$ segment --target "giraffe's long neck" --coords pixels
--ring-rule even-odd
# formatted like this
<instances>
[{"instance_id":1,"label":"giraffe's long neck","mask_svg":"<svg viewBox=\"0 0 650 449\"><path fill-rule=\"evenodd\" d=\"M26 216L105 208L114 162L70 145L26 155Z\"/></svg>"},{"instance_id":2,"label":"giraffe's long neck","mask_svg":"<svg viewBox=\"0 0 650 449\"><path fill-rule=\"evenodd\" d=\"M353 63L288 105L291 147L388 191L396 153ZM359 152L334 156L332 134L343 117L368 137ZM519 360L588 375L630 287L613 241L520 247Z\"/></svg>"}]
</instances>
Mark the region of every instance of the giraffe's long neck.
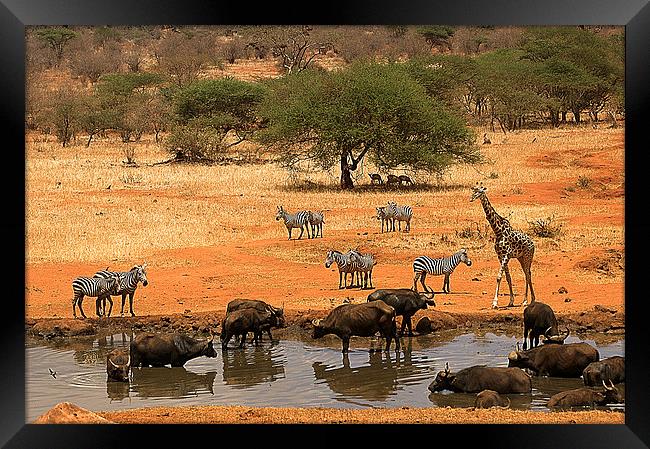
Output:
<instances>
[{"instance_id":1,"label":"giraffe's long neck","mask_svg":"<svg viewBox=\"0 0 650 449\"><path fill-rule=\"evenodd\" d=\"M486 195L482 195L480 199L487 219L491 226L496 236L499 237L505 230L510 228L508 221L497 213L490 203Z\"/></svg>"}]
</instances>

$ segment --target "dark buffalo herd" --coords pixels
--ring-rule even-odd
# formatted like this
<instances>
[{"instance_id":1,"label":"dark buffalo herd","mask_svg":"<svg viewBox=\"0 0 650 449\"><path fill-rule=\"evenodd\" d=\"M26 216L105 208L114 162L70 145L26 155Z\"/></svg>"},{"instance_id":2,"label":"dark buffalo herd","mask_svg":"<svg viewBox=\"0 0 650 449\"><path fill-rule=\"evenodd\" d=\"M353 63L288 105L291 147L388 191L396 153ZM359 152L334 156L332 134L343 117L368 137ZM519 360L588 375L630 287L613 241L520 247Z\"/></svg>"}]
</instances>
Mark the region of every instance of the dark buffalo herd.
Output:
<instances>
[{"instance_id":1,"label":"dark buffalo herd","mask_svg":"<svg viewBox=\"0 0 650 449\"><path fill-rule=\"evenodd\" d=\"M345 353L349 351L350 338L353 336L372 337L378 332L386 341L386 352L390 349L391 340L395 340L397 351L400 347L400 342L396 332L395 309L380 300L357 304L346 304L338 306L329 313L325 319L317 319L312 322L313 326L312 338L317 339L329 334L334 334L342 340L342 352Z\"/></svg>"},{"instance_id":2,"label":"dark buffalo herd","mask_svg":"<svg viewBox=\"0 0 650 449\"><path fill-rule=\"evenodd\" d=\"M403 335L405 327L408 327L408 335L413 337L411 318L417 311L426 309L430 306L435 306L433 296L425 293L418 293L411 289L404 288L402 289L379 289L369 295L367 300L368 302L380 300L394 308L396 316L402 316L402 321L399 335Z\"/></svg>"},{"instance_id":3,"label":"dark buffalo herd","mask_svg":"<svg viewBox=\"0 0 650 449\"><path fill-rule=\"evenodd\" d=\"M510 408L510 397L500 396L505 394L530 395L533 388L533 377L538 376L573 378L582 377L585 387L560 392L552 396L546 405L550 408L564 408L603 405L623 402L624 398L616 385L625 382L625 357L615 356L601 360L598 350L584 342L564 343L569 334L568 328L560 335L557 319L548 305L536 301L525 308L523 315L524 338L523 351L518 347L507 355L508 366L493 367L482 365L469 366L452 373L447 363L444 370L439 371L428 387L432 396L444 390L460 393L476 394L474 408ZM400 350L400 339L408 328L408 337L413 336L411 321L416 312L436 305L431 295L405 288L401 289L379 289L370 294L364 303L340 305L331 310L325 318L312 320L311 338L319 339L331 333L341 339L345 370L352 372L347 358L351 337L373 337L377 335L386 340L385 351L389 351L394 339L396 352ZM132 368L172 366L181 367L190 360L199 357L217 357L212 333L209 338L195 338L179 333L162 334L145 332L135 335L128 349L115 349L106 355L107 378L115 384L128 382ZM275 307L261 300L235 299L228 304L220 335L222 351L225 362L229 341L234 337L239 338L238 347L243 349L248 333L253 333L252 342L259 347L264 332L273 340L271 329L285 327L284 309ZM429 317L422 317L416 329L420 335L434 331ZM340 370L329 370L315 364L315 373L327 374L328 383L336 384L334 377ZM129 391L106 386L110 397L124 397ZM398 334L396 319L401 316L401 328ZM386 362L386 369L394 369L392 363ZM224 364L224 380L228 371Z\"/></svg>"}]
</instances>

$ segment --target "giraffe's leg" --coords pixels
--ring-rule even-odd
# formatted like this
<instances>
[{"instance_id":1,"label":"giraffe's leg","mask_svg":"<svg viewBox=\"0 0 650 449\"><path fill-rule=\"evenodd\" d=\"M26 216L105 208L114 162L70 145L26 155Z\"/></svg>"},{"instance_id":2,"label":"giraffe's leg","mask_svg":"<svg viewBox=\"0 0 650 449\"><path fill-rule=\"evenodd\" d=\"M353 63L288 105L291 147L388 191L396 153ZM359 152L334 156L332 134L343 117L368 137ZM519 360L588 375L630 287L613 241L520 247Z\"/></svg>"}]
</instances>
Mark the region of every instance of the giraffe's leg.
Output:
<instances>
[{"instance_id":1,"label":"giraffe's leg","mask_svg":"<svg viewBox=\"0 0 650 449\"><path fill-rule=\"evenodd\" d=\"M508 265L507 261L504 267L504 268L506 279L508 283L510 295L510 303L509 301L508 307L512 307L514 304L514 296L511 277L508 266Z\"/></svg>"},{"instance_id":2,"label":"giraffe's leg","mask_svg":"<svg viewBox=\"0 0 650 449\"><path fill-rule=\"evenodd\" d=\"M530 267L533 259L528 259L523 260L519 260L526 279L526 286L524 300L521 306L526 306L528 302L528 290L530 287L531 297L531 304L535 302L535 297L532 284L532 277Z\"/></svg>"},{"instance_id":3,"label":"giraffe's leg","mask_svg":"<svg viewBox=\"0 0 650 449\"><path fill-rule=\"evenodd\" d=\"M501 263L500 269L497 276L496 283L496 288L492 306L493 309L499 308L497 306L497 301L500 283L504 271L504 267L506 266L508 259L506 255L502 260Z\"/></svg>"}]
</instances>

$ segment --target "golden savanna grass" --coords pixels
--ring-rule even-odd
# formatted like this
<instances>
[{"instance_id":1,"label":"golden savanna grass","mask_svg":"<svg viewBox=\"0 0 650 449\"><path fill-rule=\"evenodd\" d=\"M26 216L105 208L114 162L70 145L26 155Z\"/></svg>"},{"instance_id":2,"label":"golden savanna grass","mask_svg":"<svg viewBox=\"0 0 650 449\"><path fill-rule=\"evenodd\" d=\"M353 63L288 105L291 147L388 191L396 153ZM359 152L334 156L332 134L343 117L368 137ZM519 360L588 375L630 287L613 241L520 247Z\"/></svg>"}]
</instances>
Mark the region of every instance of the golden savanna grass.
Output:
<instances>
[{"instance_id":1,"label":"golden savanna grass","mask_svg":"<svg viewBox=\"0 0 650 449\"><path fill-rule=\"evenodd\" d=\"M493 257L490 239L464 238L457 235L461 230L484 230L487 224L479 202L469 203L469 188L479 180L488 186L490 199L499 213L509 218L514 228L527 230L529 221L552 216L562 227L561 235L552 239L537 238L536 261L543 261L543 253L623 245L623 196L610 195L623 187L623 129L593 129L585 126L562 129L525 131L492 135L493 145L480 145L487 162L478 166L458 166L450 170L442 179L417 177L416 182L426 182L432 188L394 191L379 189L345 192L337 191L338 172L311 172L308 181L333 188L293 189L288 172L273 164L209 166L172 164L152 165L170 156L149 138L127 145L135 149L136 168L123 165L125 145L115 139L95 140L88 149L82 142L64 149L47 135L27 134L26 183L27 263L50 262L95 262L141 260L154 250L222 245L242 241L275 239L279 242L287 238L283 225L275 220L276 205L283 205L287 210L312 209L326 211L325 235L336 233L339 249L362 245L365 250L383 250L386 256L409 261L415 252L431 252L441 255L462 246L471 247L474 257ZM381 224L374 218L375 208L391 200L414 207L413 233L376 234ZM313 245L275 251L273 243L258 250L277 256L311 263L321 262L330 244L314 241ZM373 167L366 165L358 175L358 184L367 184ZM600 164L621 165L621 172L604 176ZM593 181L587 190L578 185L579 177Z\"/></svg>"}]
</instances>

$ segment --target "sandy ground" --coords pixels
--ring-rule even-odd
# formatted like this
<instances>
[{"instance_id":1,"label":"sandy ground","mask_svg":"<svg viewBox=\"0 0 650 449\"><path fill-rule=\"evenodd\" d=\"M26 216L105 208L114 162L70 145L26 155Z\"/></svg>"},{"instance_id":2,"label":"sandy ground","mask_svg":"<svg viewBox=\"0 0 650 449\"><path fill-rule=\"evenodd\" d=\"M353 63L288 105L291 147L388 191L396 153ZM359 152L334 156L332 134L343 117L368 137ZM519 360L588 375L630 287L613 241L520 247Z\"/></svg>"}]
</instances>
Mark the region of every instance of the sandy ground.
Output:
<instances>
[{"instance_id":1,"label":"sandy ground","mask_svg":"<svg viewBox=\"0 0 650 449\"><path fill-rule=\"evenodd\" d=\"M177 423L196 424L200 423L285 424L453 424L461 423L477 424L624 424L624 414L619 412L603 411L555 412L547 413L493 409L481 410L450 408L415 408L350 410L315 408L254 408L238 406L226 407L207 406L175 408L163 407L137 409L113 412L100 412L99 415L113 422L126 424Z\"/></svg>"},{"instance_id":2,"label":"sandy ground","mask_svg":"<svg viewBox=\"0 0 650 449\"><path fill-rule=\"evenodd\" d=\"M459 266L451 278L451 294L436 294L436 309L426 313L452 323L441 328L459 326L470 320L470 327L481 321L489 322L497 317L522 319L523 275L516 260L510 264L515 290L515 307L507 309L507 282L502 280L498 311L490 308L498 265L491 241L467 242L460 239L443 245L444 236L453 236L454 223L431 223L423 228L415 222L411 233L381 233L378 221L365 219L368 209L348 207L344 211L332 206L327 216L330 223L344 220L368 223L353 229L324 227L324 239L287 240L284 226L272 219L246 231L260 238L233 239L216 245L150 249L142 254L149 267L149 287L138 287L134 304L136 319L124 318L122 324L133 325L142 317L158 323L161 330L190 328L199 333L215 329L229 301L236 297L258 298L285 309L292 324L302 325L311 318L321 317L339 303L364 301L371 290L338 289L338 271L323 267L326 250L355 242L373 251L380 261L372 274L377 288L412 287L412 251L402 251L402 247L444 247L439 252L447 252L464 243L473 243L473 267ZM562 222L567 232L562 240L535 238L537 250L533 264L533 281L537 299L552 306L560 320L596 330L604 322L603 332L615 327L624 332L624 247L622 243L624 200L623 130L602 135L603 148L575 153L559 148L553 151L530 149L524 164L539 170L577 167L571 178L519 182L490 196L495 208L506 213L508 208L523 207L568 210ZM166 408L104 413L105 417L118 422L231 422L234 415L237 422L555 422L623 423L624 414L602 412L552 413L418 409L331 410L313 409L252 409L245 407L213 407L205 408ZM78 275L89 275L108 264L104 261L51 261L39 259L26 263L26 318L28 327L72 318L70 281ZM100 199L128 195L134 203L169 199L169 189L118 189L95 191ZM479 204L469 202L469 189L464 189L455 198L482 224L487 224ZM566 189L574 184L580 169L587 170L598 189ZM90 327L106 326L119 320L120 300L115 298L114 317L101 323L94 318L86 321ZM422 203L413 208L420 217L440 206ZM428 277L427 284L439 293L443 277ZM196 201L256 201L252 199L207 197ZM56 192L28 193L28 200L55 196ZM86 315L94 316L94 300L84 301ZM447 204L450 218L454 216L455 204ZM178 326L172 326L174 319L186 320ZM209 317L193 324L192 317ZM497 157L498 145L489 150ZM531 140L532 132L520 138Z\"/></svg>"}]
</instances>

